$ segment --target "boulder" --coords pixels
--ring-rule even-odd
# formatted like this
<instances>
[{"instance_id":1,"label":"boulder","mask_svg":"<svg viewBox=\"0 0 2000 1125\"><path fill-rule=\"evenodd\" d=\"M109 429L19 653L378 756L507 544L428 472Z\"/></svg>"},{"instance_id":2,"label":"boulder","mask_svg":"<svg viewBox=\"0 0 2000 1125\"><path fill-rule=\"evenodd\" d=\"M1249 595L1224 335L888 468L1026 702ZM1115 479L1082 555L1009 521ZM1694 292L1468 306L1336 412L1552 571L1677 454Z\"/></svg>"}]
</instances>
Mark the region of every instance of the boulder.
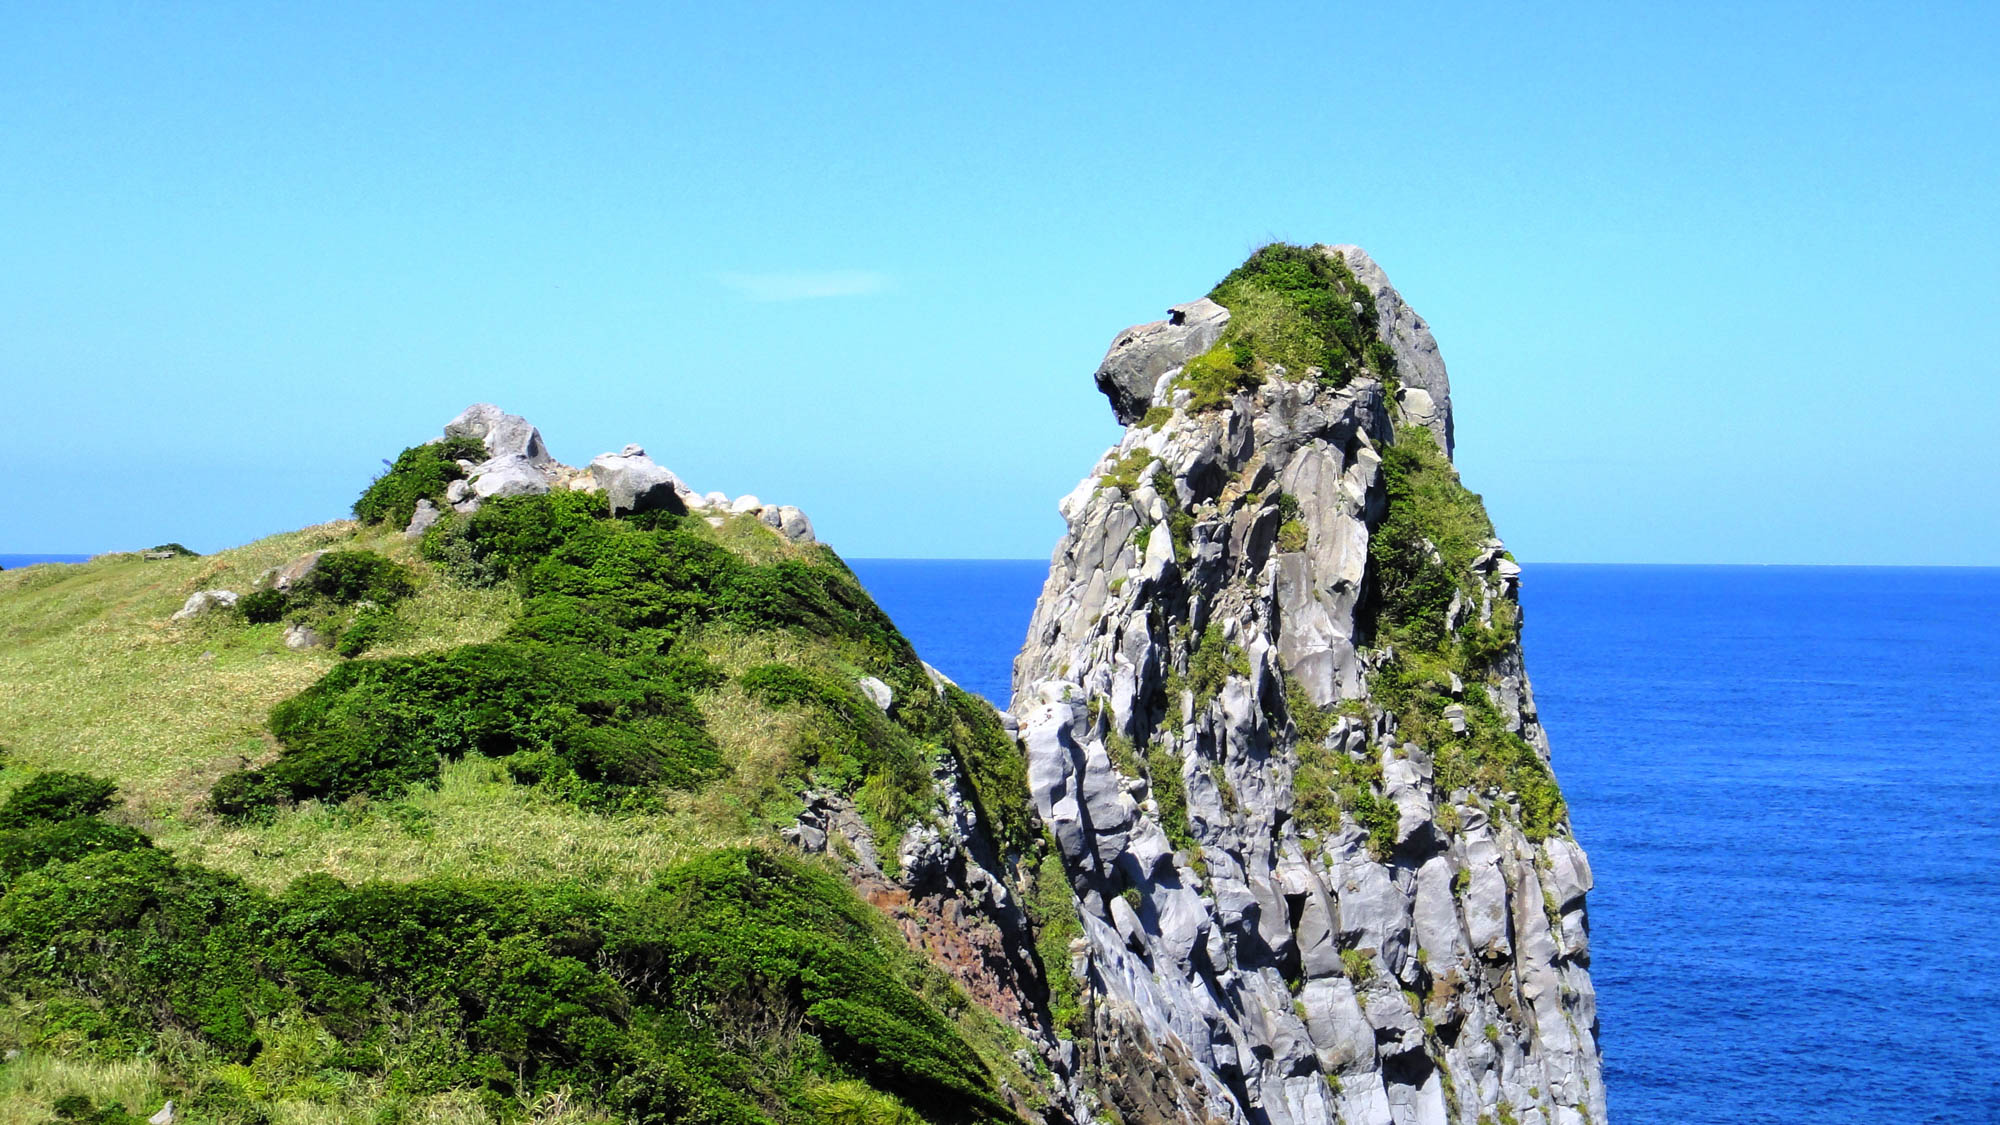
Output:
<instances>
[{"instance_id":1,"label":"boulder","mask_svg":"<svg viewBox=\"0 0 2000 1125\"><path fill-rule=\"evenodd\" d=\"M628 445L621 454L601 454L590 463L589 471L598 488L605 492L612 515L661 510L683 515L688 509L680 494L682 486L673 473L652 461L638 445Z\"/></svg>"},{"instance_id":2,"label":"boulder","mask_svg":"<svg viewBox=\"0 0 2000 1125\"><path fill-rule=\"evenodd\" d=\"M182 608L172 615L171 621L185 621L193 619L214 610L233 608L240 597L234 592L225 589L201 590L189 596Z\"/></svg>"},{"instance_id":3,"label":"boulder","mask_svg":"<svg viewBox=\"0 0 2000 1125\"><path fill-rule=\"evenodd\" d=\"M816 541L814 530L809 518L797 507L786 505L778 509L780 519L779 530L789 540L796 543L811 543Z\"/></svg>"},{"instance_id":4,"label":"boulder","mask_svg":"<svg viewBox=\"0 0 2000 1125\"><path fill-rule=\"evenodd\" d=\"M878 709L886 713L893 703L893 691L884 681L872 676L860 678L858 683L862 691Z\"/></svg>"},{"instance_id":5,"label":"boulder","mask_svg":"<svg viewBox=\"0 0 2000 1125\"><path fill-rule=\"evenodd\" d=\"M471 496L467 502L475 507L478 502L498 497L542 495L550 491L550 482L535 462L525 455L508 455L489 460L481 465L470 479Z\"/></svg>"},{"instance_id":6,"label":"boulder","mask_svg":"<svg viewBox=\"0 0 2000 1125\"><path fill-rule=\"evenodd\" d=\"M520 416L508 414L491 404L481 403L469 407L445 427L444 433L447 437L464 436L479 438L485 442L489 460L519 457L534 465L547 464L552 460L538 430Z\"/></svg>"},{"instance_id":7,"label":"boulder","mask_svg":"<svg viewBox=\"0 0 2000 1125\"><path fill-rule=\"evenodd\" d=\"M1152 405L1156 385L1163 374L1207 350L1216 342L1229 319L1229 310L1205 298L1170 308L1167 319L1129 328L1116 337L1095 374L1097 386L1107 395L1120 424L1129 424L1141 418Z\"/></svg>"},{"instance_id":8,"label":"boulder","mask_svg":"<svg viewBox=\"0 0 2000 1125\"><path fill-rule=\"evenodd\" d=\"M299 623L286 625L283 636L286 647L291 650L299 651L318 646L322 642L319 634L309 626Z\"/></svg>"},{"instance_id":9,"label":"boulder","mask_svg":"<svg viewBox=\"0 0 2000 1125\"><path fill-rule=\"evenodd\" d=\"M441 517L441 512L430 499L421 499L417 503L411 520L404 532L405 539L419 539Z\"/></svg>"},{"instance_id":10,"label":"boulder","mask_svg":"<svg viewBox=\"0 0 2000 1125\"><path fill-rule=\"evenodd\" d=\"M327 554L325 549L313 551L287 563L270 573L272 588L284 592L288 592L301 582L315 570L321 557Z\"/></svg>"}]
</instances>

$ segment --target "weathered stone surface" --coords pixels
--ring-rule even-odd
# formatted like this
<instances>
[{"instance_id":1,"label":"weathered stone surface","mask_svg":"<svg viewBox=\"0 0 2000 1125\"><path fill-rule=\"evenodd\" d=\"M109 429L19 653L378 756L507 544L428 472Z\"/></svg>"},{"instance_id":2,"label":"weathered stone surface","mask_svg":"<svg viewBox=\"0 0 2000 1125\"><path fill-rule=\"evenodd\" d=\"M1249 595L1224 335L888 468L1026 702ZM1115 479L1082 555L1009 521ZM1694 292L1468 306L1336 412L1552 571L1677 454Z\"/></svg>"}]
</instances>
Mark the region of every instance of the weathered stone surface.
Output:
<instances>
[{"instance_id":1,"label":"weathered stone surface","mask_svg":"<svg viewBox=\"0 0 2000 1125\"><path fill-rule=\"evenodd\" d=\"M469 407L444 428L446 437L467 436L482 439L486 444L488 461L518 457L534 465L546 464L552 460L538 430L522 417L506 413L492 404L480 403Z\"/></svg>"},{"instance_id":2,"label":"weathered stone surface","mask_svg":"<svg viewBox=\"0 0 2000 1125\"><path fill-rule=\"evenodd\" d=\"M1375 299L1380 336L1395 355L1398 382L1408 391L1423 392L1416 405L1426 414L1422 419L1406 413L1408 420L1430 429L1448 456L1454 451L1455 433L1448 377L1438 345L1426 322L1414 311L1391 284L1383 270L1361 247L1351 245L1329 247L1345 261L1358 280L1369 288Z\"/></svg>"},{"instance_id":3,"label":"weathered stone surface","mask_svg":"<svg viewBox=\"0 0 2000 1125\"><path fill-rule=\"evenodd\" d=\"M170 617L175 621L187 621L213 611L233 608L239 599L237 593L224 589L197 591L188 597L181 608Z\"/></svg>"},{"instance_id":4,"label":"weathered stone surface","mask_svg":"<svg viewBox=\"0 0 2000 1125\"><path fill-rule=\"evenodd\" d=\"M864 676L857 683L862 691L878 709L887 712L893 704L894 697L892 689L883 681L873 676Z\"/></svg>"},{"instance_id":5,"label":"weathered stone surface","mask_svg":"<svg viewBox=\"0 0 2000 1125\"><path fill-rule=\"evenodd\" d=\"M596 487L605 493L610 512L615 515L662 510L680 514L689 510L682 494L684 487L673 473L655 463L637 445L628 445L623 453L601 454L590 463L589 470Z\"/></svg>"},{"instance_id":6,"label":"weathered stone surface","mask_svg":"<svg viewBox=\"0 0 2000 1125\"><path fill-rule=\"evenodd\" d=\"M318 633L309 626L297 622L286 626L282 637L288 649L297 651L315 647L322 643L322 639Z\"/></svg>"},{"instance_id":7,"label":"weathered stone surface","mask_svg":"<svg viewBox=\"0 0 2000 1125\"><path fill-rule=\"evenodd\" d=\"M288 592L301 583L314 571L320 559L327 551L323 549L310 552L295 559L270 572L270 586L276 590Z\"/></svg>"},{"instance_id":8,"label":"weathered stone surface","mask_svg":"<svg viewBox=\"0 0 2000 1125\"><path fill-rule=\"evenodd\" d=\"M430 499L422 499L417 502L411 519L404 532L405 539L418 540L440 518L441 512Z\"/></svg>"},{"instance_id":9,"label":"weathered stone surface","mask_svg":"<svg viewBox=\"0 0 2000 1125\"><path fill-rule=\"evenodd\" d=\"M476 468L469 479L472 503L499 497L541 495L550 491L550 477L534 462L523 455L508 455L488 460Z\"/></svg>"},{"instance_id":10,"label":"weathered stone surface","mask_svg":"<svg viewBox=\"0 0 2000 1125\"><path fill-rule=\"evenodd\" d=\"M1171 308L1167 319L1129 328L1116 337L1096 373L1097 386L1107 395L1121 424L1129 424L1140 418L1154 403L1155 385L1163 374L1213 346L1229 319L1229 310L1205 298Z\"/></svg>"}]
</instances>

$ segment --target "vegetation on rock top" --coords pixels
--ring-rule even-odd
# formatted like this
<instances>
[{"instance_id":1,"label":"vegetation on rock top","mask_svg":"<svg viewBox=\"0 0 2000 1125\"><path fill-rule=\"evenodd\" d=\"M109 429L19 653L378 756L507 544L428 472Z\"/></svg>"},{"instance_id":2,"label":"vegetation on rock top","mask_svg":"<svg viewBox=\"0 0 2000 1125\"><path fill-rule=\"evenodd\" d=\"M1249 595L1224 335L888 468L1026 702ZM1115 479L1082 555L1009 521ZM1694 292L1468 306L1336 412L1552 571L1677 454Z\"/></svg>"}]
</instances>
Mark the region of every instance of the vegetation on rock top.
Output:
<instances>
[{"instance_id":1,"label":"vegetation on rock top","mask_svg":"<svg viewBox=\"0 0 2000 1125\"><path fill-rule=\"evenodd\" d=\"M1193 412L1220 409L1238 393L1261 385L1275 368L1282 368L1288 378L1297 379L1314 369L1326 384L1338 387L1365 375L1392 382L1396 371L1392 351L1377 337L1377 315L1373 296L1337 254L1284 243L1272 243L1257 250L1210 291L1209 298L1230 310L1230 318L1215 346L1187 362L1175 386L1193 393L1187 408Z\"/></svg>"}]
</instances>

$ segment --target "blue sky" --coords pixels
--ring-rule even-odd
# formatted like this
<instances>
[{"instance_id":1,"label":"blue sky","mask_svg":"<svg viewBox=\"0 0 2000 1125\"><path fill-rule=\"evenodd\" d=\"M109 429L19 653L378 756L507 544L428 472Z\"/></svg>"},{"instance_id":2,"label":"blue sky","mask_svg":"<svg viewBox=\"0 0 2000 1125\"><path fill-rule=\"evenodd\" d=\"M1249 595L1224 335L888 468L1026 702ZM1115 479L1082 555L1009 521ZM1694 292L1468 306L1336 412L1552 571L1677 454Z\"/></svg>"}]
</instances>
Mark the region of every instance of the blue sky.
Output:
<instances>
[{"instance_id":1,"label":"blue sky","mask_svg":"<svg viewBox=\"0 0 2000 1125\"><path fill-rule=\"evenodd\" d=\"M1268 239L1363 243L1434 327L1454 376L1462 470L1520 557L1543 561L2000 564L2000 221L2000 9L1992 5L1186 6L55 5L0 3L0 436L18 478L0 497L0 551L92 551L179 539L206 551L341 514L381 462L482 398L531 417L565 461L638 441L696 486L797 504L849 556L1042 557L1062 530L1054 506L1118 433L1089 376L1115 331L1198 294Z\"/></svg>"}]
</instances>

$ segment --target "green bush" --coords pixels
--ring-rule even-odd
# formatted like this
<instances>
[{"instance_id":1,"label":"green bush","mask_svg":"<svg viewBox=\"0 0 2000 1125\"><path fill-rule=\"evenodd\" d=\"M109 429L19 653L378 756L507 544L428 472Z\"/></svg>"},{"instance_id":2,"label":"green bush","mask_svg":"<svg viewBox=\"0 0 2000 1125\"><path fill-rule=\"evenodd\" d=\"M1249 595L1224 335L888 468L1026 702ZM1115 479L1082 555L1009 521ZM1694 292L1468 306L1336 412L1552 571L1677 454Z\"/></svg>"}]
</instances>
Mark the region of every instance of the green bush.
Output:
<instances>
[{"instance_id":1,"label":"green bush","mask_svg":"<svg viewBox=\"0 0 2000 1125\"><path fill-rule=\"evenodd\" d=\"M385 607L410 596L415 588L413 577L408 568L374 551L357 549L353 550L330 551L320 557L301 582L304 593L343 606L369 601Z\"/></svg>"},{"instance_id":2,"label":"green bush","mask_svg":"<svg viewBox=\"0 0 2000 1125\"><path fill-rule=\"evenodd\" d=\"M651 786L689 787L720 772L720 755L689 698L690 661L656 657L621 661L586 649L521 642L501 642L409 657L344 663L272 712L272 731L285 746L281 758L267 766L226 776L212 789L211 806L220 813L242 817L286 799L339 800L351 795L390 796L434 778L440 762L473 754L501 758L525 749L546 748L562 759L577 776L600 787L597 796L614 804L623 788Z\"/></svg>"},{"instance_id":3,"label":"green bush","mask_svg":"<svg viewBox=\"0 0 2000 1125\"><path fill-rule=\"evenodd\" d=\"M0 948L34 952L0 961L0 984L52 1020L116 1053L153 1052L163 1027L183 1029L222 1059L246 1063L234 1093L203 1084L190 1092L189 1106L254 1111L257 1097L302 1096L317 1082L391 1076L410 1094L474 1085L512 1099L563 1086L599 1091L607 1107L632 1120L768 1121L766 1112L830 1081L858 1081L944 1125L1013 1121L991 1077L950 1019L905 982L910 953L843 881L792 860L746 849L703 854L666 872L655 887L614 897L567 885L434 881L349 887L326 875L306 876L275 897L147 847L49 862L18 877L0 895ZM75 1117L99 1111L79 1101L64 1106Z\"/></svg>"},{"instance_id":4,"label":"green bush","mask_svg":"<svg viewBox=\"0 0 2000 1125\"><path fill-rule=\"evenodd\" d=\"M282 619L288 607L289 600L285 592L274 589L263 589L248 593L239 599L237 605L249 623L256 624L272 623Z\"/></svg>"},{"instance_id":5,"label":"green bush","mask_svg":"<svg viewBox=\"0 0 2000 1125\"><path fill-rule=\"evenodd\" d=\"M405 526L412 518L418 501L425 499L441 504L450 484L466 475L456 462L462 459L478 462L486 459L487 451L483 440L465 435L405 449L353 504L354 515L363 523Z\"/></svg>"},{"instance_id":6,"label":"green bush","mask_svg":"<svg viewBox=\"0 0 2000 1125\"><path fill-rule=\"evenodd\" d=\"M1232 311L1220 346L1238 347L1263 361L1284 366L1292 378L1302 377L1308 366L1320 367L1326 380L1337 387L1364 373L1391 381L1396 373L1393 354L1377 335L1378 316L1372 294L1337 255L1283 243L1272 243L1255 252L1211 291L1209 297Z\"/></svg>"},{"instance_id":7,"label":"green bush","mask_svg":"<svg viewBox=\"0 0 2000 1125\"><path fill-rule=\"evenodd\" d=\"M1073 1039L1087 1035L1081 991L1071 969L1070 944L1085 935L1058 847L1050 840L1036 873L1035 894L1030 907L1036 930L1036 948L1047 982L1051 1020L1060 1034Z\"/></svg>"},{"instance_id":8,"label":"green bush","mask_svg":"<svg viewBox=\"0 0 2000 1125\"><path fill-rule=\"evenodd\" d=\"M12 793L0 807L0 829L13 829L92 816L108 809L115 803L116 784L105 779L89 775L60 771L50 771L37 774Z\"/></svg>"},{"instance_id":9,"label":"green bush","mask_svg":"<svg viewBox=\"0 0 2000 1125\"><path fill-rule=\"evenodd\" d=\"M1220 409L1228 405L1236 394L1262 385L1264 379L1257 369L1253 352L1248 344L1239 340L1224 340L1187 362L1173 386L1192 392L1187 408L1191 414Z\"/></svg>"}]
</instances>

